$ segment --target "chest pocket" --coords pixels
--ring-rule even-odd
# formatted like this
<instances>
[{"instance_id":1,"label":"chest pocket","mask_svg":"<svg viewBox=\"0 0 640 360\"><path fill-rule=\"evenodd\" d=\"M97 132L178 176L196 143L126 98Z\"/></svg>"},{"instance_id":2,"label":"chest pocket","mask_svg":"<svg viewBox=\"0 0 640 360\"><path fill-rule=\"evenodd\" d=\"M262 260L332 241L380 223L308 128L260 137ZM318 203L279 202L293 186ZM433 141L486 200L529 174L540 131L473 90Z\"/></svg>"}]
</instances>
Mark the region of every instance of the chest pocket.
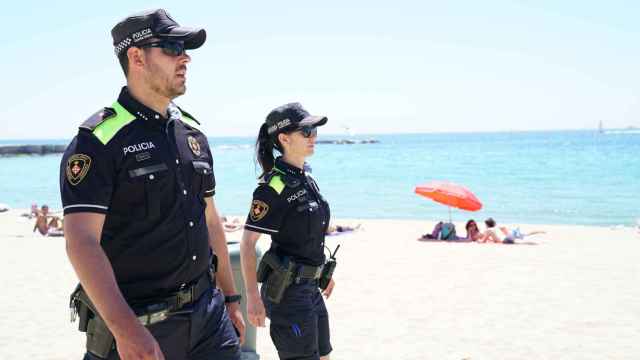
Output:
<instances>
[{"instance_id":1,"label":"chest pocket","mask_svg":"<svg viewBox=\"0 0 640 360\"><path fill-rule=\"evenodd\" d=\"M214 189L215 185L215 180L212 168L210 164L207 161L197 160L192 161L194 172L192 183L192 190L199 195L198 198L203 202L204 202L203 198L206 191L210 191Z\"/></svg>"},{"instance_id":2,"label":"chest pocket","mask_svg":"<svg viewBox=\"0 0 640 360\"><path fill-rule=\"evenodd\" d=\"M127 180L120 192L118 204L122 204L120 214L139 220L151 217L158 216L167 210L170 205L172 196L167 196L175 191L172 187L169 175L168 167L165 163L161 163L144 167L136 168L127 171Z\"/></svg>"}]
</instances>

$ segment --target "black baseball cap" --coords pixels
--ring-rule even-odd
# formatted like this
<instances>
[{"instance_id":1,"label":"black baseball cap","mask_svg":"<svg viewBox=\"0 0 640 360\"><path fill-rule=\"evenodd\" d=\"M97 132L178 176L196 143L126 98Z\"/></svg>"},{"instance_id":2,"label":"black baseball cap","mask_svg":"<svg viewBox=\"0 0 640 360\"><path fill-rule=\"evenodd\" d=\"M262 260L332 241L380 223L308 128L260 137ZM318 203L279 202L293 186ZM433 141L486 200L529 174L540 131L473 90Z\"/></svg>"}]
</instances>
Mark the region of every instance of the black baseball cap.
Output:
<instances>
[{"instance_id":1,"label":"black baseball cap","mask_svg":"<svg viewBox=\"0 0 640 360\"><path fill-rule=\"evenodd\" d=\"M290 130L294 130L306 126L321 126L327 123L328 119L326 116L313 116L302 107L300 103L288 103L273 110L269 113L265 121L268 127L268 134L272 135Z\"/></svg>"},{"instance_id":2,"label":"black baseball cap","mask_svg":"<svg viewBox=\"0 0 640 360\"><path fill-rule=\"evenodd\" d=\"M163 9L158 9L154 10L149 10L133 14L127 17L114 26L111 32L113 40L114 50L117 57L124 51L133 46L144 43L146 39L155 38L170 40L183 41L186 49L195 49L200 47L206 41L206 31L201 28L196 28L182 27Z\"/></svg>"}]
</instances>

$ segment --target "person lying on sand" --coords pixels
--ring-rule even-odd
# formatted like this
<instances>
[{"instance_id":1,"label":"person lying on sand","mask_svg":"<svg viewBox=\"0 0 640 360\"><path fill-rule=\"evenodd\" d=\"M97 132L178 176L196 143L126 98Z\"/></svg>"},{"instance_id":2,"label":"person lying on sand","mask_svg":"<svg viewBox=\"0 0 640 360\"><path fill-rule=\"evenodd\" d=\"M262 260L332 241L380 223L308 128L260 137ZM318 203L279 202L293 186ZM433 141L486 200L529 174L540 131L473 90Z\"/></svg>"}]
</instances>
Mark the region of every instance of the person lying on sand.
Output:
<instances>
[{"instance_id":1,"label":"person lying on sand","mask_svg":"<svg viewBox=\"0 0 640 360\"><path fill-rule=\"evenodd\" d=\"M57 216L49 215L49 207L46 205L42 205L41 209L38 212L37 210L36 219L33 230L35 233L36 229L44 236L63 236L63 222L61 218Z\"/></svg>"},{"instance_id":2,"label":"person lying on sand","mask_svg":"<svg viewBox=\"0 0 640 360\"><path fill-rule=\"evenodd\" d=\"M355 231L361 228L361 224L359 224L354 227L339 225L329 225L326 230L325 234L329 236L337 235L342 233Z\"/></svg>"},{"instance_id":3,"label":"person lying on sand","mask_svg":"<svg viewBox=\"0 0 640 360\"><path fill-rule=\"evenodd\" d=\"M494 219L493 218L489 218L484 221L487 229L478 240L478 242L487 242L509 244L514 244L516 240L523 239L527 236L538 234L545 234L545 231L534 231L527 233L522 233L519 228L513 229L509 229L503 226L498 227Z\"/></svg>"},{"instance_id":4,"label":"person lying on sand","mask_svg":"<svg viewBox=\"0 0 640 360\"><path fill-rule=\"evenodd\" d=\"M455 232L455 225L448 223L438 222L431 233L425 234L418 238L419 241L452 241L467 242L476 241L483 236L474 220L470 219L465 226L466 232L466 236L464 237L457 236Z\"/></svg>"}]
</instances>

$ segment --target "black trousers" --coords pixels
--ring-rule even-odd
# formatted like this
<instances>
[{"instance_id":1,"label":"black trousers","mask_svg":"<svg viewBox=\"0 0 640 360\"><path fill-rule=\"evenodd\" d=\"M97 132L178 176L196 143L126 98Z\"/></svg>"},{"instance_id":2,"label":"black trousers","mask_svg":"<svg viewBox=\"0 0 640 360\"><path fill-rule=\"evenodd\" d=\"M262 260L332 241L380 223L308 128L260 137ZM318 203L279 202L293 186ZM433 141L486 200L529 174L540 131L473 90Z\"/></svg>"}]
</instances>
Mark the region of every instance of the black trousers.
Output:
<instances>
[{"instance_id":1,"label":"black trousers","mask_svg":"<svg viewBox=\"0 0 640 360\"><path fill-rule=\"evenodd\" d=\"M200 297L195 303L184 307L182 310L190 312L172 316L161 322L150 325L148 329L158 342L165 358L169 360L208 360L212 359L229 360L240 360L240 344L234 328L228 316L224 302L224 297L219 289L212 289ZM84 360L103 360L88 352L84 355ZM109 355L107 360L119 360L120 358L115 349Z\"/></svg>"},{"instance_id":2,"label":"black trousers","mask_svg":"<svg viewBox=\"0 0 640 360\"><path fill-rule=\"evenodd\" d=\"M261 293L267 316L270 318L270 335L281 360L318 360L322 356L328 355L332 350L330 339L329 322L327 310L316 280L303 280L289 286L285 291L283 298L279 304L274 304L266 298L266 285L262 284Z\"/></svg>"}]
</instances>

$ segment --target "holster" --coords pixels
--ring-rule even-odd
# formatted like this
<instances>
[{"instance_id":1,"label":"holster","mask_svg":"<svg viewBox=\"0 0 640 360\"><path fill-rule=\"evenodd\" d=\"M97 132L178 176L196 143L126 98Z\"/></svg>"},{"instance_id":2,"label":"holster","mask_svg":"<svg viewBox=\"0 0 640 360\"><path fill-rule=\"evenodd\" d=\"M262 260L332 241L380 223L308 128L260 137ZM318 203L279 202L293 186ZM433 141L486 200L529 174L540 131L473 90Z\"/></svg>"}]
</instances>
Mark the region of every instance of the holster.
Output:
<instances>
[{"instance_id":1,"label":"holster","mask_svg":"<svg viewBox=\"0 0 640 360\"><path fill-rule=\"evenodd\" d=\"M266 286L266 297L275 304L280 303L285 291L293 281L295 276L295 264L291 261L281 261L279 257L272 251L267 251L263 256L258 269L257 277L258 281L263 283L263 286Z\"/></svg>"},{"instance_id":2,"label":"holster","mask_svg":"<svg viewBox=\"0 0 640 360\"><path fill-rule=\"evenodd\" d=\"M79 321L78 327L81 332L86 332L86 348L88 352L100 358L106 359L111 351L115 349L115 341L112 334L99 314L86 293L79 283L70 298L70 304L72 315L71 320L74 321L77 314Z\"/></svg>"}]
</instances>

